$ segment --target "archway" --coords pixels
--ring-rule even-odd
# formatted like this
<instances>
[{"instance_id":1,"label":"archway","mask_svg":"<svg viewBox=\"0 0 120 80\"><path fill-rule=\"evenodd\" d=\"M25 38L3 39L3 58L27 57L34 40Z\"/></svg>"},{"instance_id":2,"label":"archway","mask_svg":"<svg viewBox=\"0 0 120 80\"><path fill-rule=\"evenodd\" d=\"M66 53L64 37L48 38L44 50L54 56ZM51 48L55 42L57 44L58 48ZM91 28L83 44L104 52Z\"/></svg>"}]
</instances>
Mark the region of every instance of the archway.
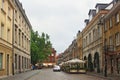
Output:
<instances>
[{"instance_id":1,"label":"archway","mask_svg":"<svg viewBox=\"0 0 120 80\"><path fill-rule=\"evenodd\" d=\"M92 59L92 55L90 53L88 56L88 69L89 71L93 71L93 66Z\"/></svg>"},{"instance_id":2,"label":"archway","mask_svg":"<svg viewBox=\"0 0 120 80\"><path fill-rule=\"evenodd\" d=\"M99 53L97 51L94 56L94 68L97 68L97 73L100 73L100 69L99 58Z\"/></svg>"},{"instance_id":3,"label":"archway","mask_svg":"<svg viewBox=\"0 0 120 80\"><path fill-rule=\"evenodd\" d=\"M87 70L87 63L85 63L84 66ZM85 62L87 59L87 57L85 55L84 58Z\"/></svg>"}]
</instances>

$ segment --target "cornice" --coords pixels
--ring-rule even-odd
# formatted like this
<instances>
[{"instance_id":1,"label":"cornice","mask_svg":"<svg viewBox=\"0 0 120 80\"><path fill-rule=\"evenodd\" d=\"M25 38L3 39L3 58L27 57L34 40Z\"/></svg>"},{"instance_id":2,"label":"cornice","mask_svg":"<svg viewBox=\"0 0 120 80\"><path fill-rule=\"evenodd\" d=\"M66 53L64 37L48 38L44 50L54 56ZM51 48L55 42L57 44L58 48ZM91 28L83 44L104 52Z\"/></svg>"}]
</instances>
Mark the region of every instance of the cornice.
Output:
<instances>
[{"instance_id":1,"label":"cornice","mask_svg":"<svg viewBox=\"0 0 120 80\"><path fill-rule=\"evenodd\" d=\"M83 30L82 33L86 32L88 29L88 27L89 29L98 18L99 20L99 17L103 14L107 14L109 10L102 10L98 12L95 16Z\"/></svg>"},{"instance_id":2,"label":"cornice","mask_svg":"<svg viewBox=\"0 0 120 80\"><path fill-rule=\"evenodd\" d=\"M19 2L19 0L15 0L15 2L17 6L22 14L25 20L29 26L30 29L32 29L32 26L27 16L26 15L25 11L22 6L22 3Z\"/></svg>"}]
</instances>

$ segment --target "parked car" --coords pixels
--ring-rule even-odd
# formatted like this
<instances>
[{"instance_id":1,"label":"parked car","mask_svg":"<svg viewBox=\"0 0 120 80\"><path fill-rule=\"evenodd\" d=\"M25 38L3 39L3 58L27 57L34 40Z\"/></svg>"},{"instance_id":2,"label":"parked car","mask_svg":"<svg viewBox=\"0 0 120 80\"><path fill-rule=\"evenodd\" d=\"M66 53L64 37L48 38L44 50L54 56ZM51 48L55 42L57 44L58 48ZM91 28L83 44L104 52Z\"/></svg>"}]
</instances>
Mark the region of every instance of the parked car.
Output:
<instances>
[{"instance_id":1,"label":"parked car","mask_svg":"<svg viewBox=\"0 0 120 80\"><path fill-rule=\"evenodd\" d=\"M56 65L53 67L53 71L60 71L60 69L61 71L60 66Z\"/></svg>"}]
</instances>

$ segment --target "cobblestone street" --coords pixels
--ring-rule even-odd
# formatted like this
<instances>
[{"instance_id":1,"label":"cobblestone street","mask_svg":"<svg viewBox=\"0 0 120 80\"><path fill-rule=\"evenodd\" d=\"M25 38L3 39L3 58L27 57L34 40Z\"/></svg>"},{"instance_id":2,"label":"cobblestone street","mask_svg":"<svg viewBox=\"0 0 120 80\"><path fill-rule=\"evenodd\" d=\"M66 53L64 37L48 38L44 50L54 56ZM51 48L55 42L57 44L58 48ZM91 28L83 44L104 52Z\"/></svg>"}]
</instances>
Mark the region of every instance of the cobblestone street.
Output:
<instances>
[{"instance_id":1,"label":"cobblestone street","mask_svg":"<svg viewBox=\"0 0 120 80\"><path fill-rule=\"evenodd\" d=\"M36 75L31 77L28 79L26 80L108 80L103 78L87 75L88 74L71 74L65 73L61 71L62 72L53 72L52 69L45 69L47 70L43 69L45 70L41 70L41 72Z\"/></svg>"},{"instance_id":2,"label":"cobblestone street","mask_svg":"<svg viewBox=\"0 0 120 80\"><path fill-rule=\"evenodd\" d=\"M62 72L53 72L53 70L51 69L42 69L40 70L34 70L23 73L17 74L13 76L8 77L0 79L1 80L120 80L120 77L115 78L117 77L105 77L94 73L80 74L71 74L65 73L61 71Z\"/></svg>"}]
</instances>

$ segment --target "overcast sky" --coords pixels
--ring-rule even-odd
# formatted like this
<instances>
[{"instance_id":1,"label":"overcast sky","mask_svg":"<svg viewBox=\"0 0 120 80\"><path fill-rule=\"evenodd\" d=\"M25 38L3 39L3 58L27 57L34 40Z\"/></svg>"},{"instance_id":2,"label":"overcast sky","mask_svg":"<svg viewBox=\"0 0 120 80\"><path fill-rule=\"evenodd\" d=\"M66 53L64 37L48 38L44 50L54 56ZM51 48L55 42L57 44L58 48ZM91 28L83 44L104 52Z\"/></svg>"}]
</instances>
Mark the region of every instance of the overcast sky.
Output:
<instances>
[{"instance_id":1,"label":"overcast sky","mask_svg":"<svg viewBox=\"0 0 120 80\"><path fill-rule=\"evenodd\" d=\"M72 42L74 38L75 38L78 31L78 30L82 31L84 27L84 20L89 18L88 15L89 9L94 9L97 2L98 3L108 3L112 1L113 0L20 0L21 3L22 1L23 7L32 25L34 31L38 31L41 36L41 34L42 32L47 33L50 37L50 41L51 41L53 46L57 52L58 53L64 52L64 50L68 48L68 47Z\"/></svg>"}]
</instances>

